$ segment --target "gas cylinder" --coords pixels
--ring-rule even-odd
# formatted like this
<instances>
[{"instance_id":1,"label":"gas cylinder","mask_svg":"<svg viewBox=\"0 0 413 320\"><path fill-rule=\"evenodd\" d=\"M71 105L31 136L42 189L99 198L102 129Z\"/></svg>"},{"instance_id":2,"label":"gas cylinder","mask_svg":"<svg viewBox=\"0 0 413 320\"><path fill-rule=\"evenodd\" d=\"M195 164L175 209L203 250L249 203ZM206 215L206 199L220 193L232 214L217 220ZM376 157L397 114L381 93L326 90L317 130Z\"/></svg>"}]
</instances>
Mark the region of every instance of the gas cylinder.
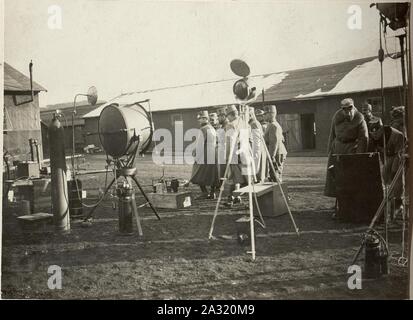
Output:
<instances>
[{"instance_id":1,"label":"gas cylinder","mask_svg":"<svg viewBox=\"0 0 413 320\"><path fill-rule=\"evenodd\" d=\"M385 248L384 245L385 244L382 244L380 250L379 258L380 260L381 273L382 275L386 275L389 274L388 261L388 253Z\"/></svg>"},{"instance_id":2,"label":"gas cylinder","mask_svg":"<svg viewBox=\"0 0 413 320\"><path fill-rule=\"evenodd\" d=\"M380 246L380 240L377 238L379 237L369 234L366 239L365 252L365 271L364 278L371 279L375 279L380 277L381 273L381 260L380 255L381 251Z\"/></svg>"},{"instance_id":3,"label":"gas cylinder","mask_svg":"<svg viewBox=\"0 0 413 320\"><path fill-rule=\"evenodd\" d=\"M66 171L67 171L65 156L64 137L64 129L57 117L54 115L48 129L50 154L51 180L51 187L52 209L54 223L56 231L62 232L66 232L70 230L69 208Z\"/></svg>"},{"instance_id":4,"label":"gas cylinder","mask_svg":"<svg viewBox=\"0 0 413 320\"><path fill-rule=\"evenodd\" d=\"M132 193L133 191L130 185L126 183L118 187L118 192L119 204L118 208L119 220L119 232L122 234L133 234L133 215L132 206L131 202L133 201Z\"/></svg>"}]
</instances>

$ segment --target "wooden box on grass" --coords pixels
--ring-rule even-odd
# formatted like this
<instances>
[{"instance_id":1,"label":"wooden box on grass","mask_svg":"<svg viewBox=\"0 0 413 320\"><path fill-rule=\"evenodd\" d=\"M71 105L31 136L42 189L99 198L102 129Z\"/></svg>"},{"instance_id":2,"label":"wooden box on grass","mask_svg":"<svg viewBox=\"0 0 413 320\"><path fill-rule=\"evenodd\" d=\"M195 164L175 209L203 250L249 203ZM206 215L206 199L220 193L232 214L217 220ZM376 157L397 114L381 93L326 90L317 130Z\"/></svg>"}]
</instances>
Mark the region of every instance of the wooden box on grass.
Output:
<instances>
[{"instance_id":1,"label":"wooden box on grass","mask_svg":"<svg viewBox=\"0 0 413 320\"><path fill-rule=\"evenodd\" d=\"M17 165L17 178L39 178L40 176L39 164L36 162L31 161L27 161L25 162L19 162Z\"/></svg>"},{"instance_id":2,"label":"wooden box on grass","mask_svg":"<svg viewBox=\"0 0 413 320\"><path fill-rule=\"evenodd\" d=\"M17 217L20 227L23 231L43 231L46 227L46 225L52 222L53 215L52 214L44 213L36 213L34 214L21 216Z\"/></svg>"},{"instance_id":3,"label":"wooden box on grass","mask_svg":"<svg viewBox=\"0 0 413 320\"><path fill-rule=\"evenodd\" d=\"M191 192L180 192L176 193L148 193L147 195L150 201L155 208L179 209L190 207L192 205L192 201Z\"/></svg>"},{"instance_id":4,"label":"wooden box on grass","mask_svg":"<svg viewBox=\"0 0 413 320\"><path fill-rule=\"evenodd\" d=\"M51 191L50 178L41 178L37 179L31 179L12 181L8 181L10 188L14 189L19 196L20 200L26 200L30 202L30 211L32 214L38 212L44 211L48 211L51 207Z\"/></svg>"},{"instance_id":5,"label":"wooden box on grass","mask_svg":"<svg viewBox=\"0 0 413 320\"><path fill-rule=\"evenodd\" d=\"M282 189L287 202L285 201L281 191L280 187L277 183L268 182L259 184L254 185L251 189L253 193L253 204L254 214L258 216L258 212L254 198L254 193L256 194L260 210L263 216L277 216L282 215L288 212L288 188L286 183L281 184ZM238 189L233 193L236 197L244 194L248 194L249 190L248 186Z\"/></svg>"}]
</instances>

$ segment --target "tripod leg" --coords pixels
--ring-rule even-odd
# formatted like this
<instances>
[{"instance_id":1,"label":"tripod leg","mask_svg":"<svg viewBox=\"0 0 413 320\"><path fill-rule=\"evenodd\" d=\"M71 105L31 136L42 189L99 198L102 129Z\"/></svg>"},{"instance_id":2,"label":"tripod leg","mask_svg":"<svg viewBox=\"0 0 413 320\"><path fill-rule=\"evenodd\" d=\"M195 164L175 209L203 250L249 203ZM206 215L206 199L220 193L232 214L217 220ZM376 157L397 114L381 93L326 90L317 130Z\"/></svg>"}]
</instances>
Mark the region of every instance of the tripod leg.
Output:
<instances>
[{"instance_id":1,"label":"tripod leg","mask_svg":"<svg viewBox=\"0 0 413 320\"><path fill-rule=\"evenodd\" d=\"M299 235L299 230L296 224L292 214L286 197L283 190L280 182L277 176L276 171L274 167L274 164L272 163L270 154L265 142L264 138L262 134L260 134L260 138L262 142L264 149L266 157L267 158L270 165L270 169L273 173L276 179L277 184L278 184L284 201L288 210L288 213L294 227L296 234Z\"/></svg>"},{"instance_id":2,"label":"tripod leg","mask_svg":"<svg viewBox=\"0 0 413 320\"><path fill-rule=\"evenodd\" d=\"M386 197L384 197L371 222L367 229L366 233L373 229L374 226L376 222L381 216L383 209L386 204L387 200ZM402 167L400 166L397 171L391 183L388 188L388 192L392 192L392 191L394 187L395 183L402 171ZM363 239L362 243L359 248L357 252L355 254L352 261L351 265L354 265L358 258L365 244L365 239ZM404 161L403 164L404 166Z\"/></svg>"},{"instance_id":3,"label":"tripod leg","mask_svg":"<svg viewBox=\"0 0 413 320\"><path fill-rule=\"evenodd\" d=\"M299 235L299 230L296 224L292 214L287 200L283 190L280 182L276 173L276 171L272 162L271 159L268 149L266 145L264 145L268 160L269 160L270 168L272 170L275 177L276 181L279 186L282 196L288 210L288 213L289 215L295 230L296 234Z\"/></svg>"},{"instance_id":4,"label":"tripod leg","mask_svg":"<svg viewBox=\"0 0 413 320\"><path fill-rule=\"evenodd\" d=\"M93 213L98 206L100 202L100 200L89 212L86 216L83 221L86 221L91 218ZM103 196L104 198L112 186L115 181L115 178L113 178L109 185L107 187L103 195L102 194L102 198L103 200Z\"/></svg>"},{"instance_id":5,"label":"tripod leg","mask_svg":"<svg viewBox=\"0 0 413 320\"><path fill-rule=\"evenodd\" d=\"M218 214L219 205L221 201L223 192L224 192L227 177L229 173L230 160L226 164L224 173L221 184L217 202L215 208L213 218L211 224L208 238L211 239L213 238L213 234L215 222L216 218ZM231 145L230 151L230 155L232 155L234 151L235 147L235 139ZM220 165L219 161L218 160L218 165Z\"/></svg>"},{"instance_id":6,"label":"tripod leg","mask_svg":"<svg viewBox=\"0 0 413 320\"><path fill-rule=\"evenodd\" d=\"M142 229L138 212L137 208L134 194L133 193L131 202L133 213L134 213L137 225L138 231L139 236L143 236L143 234Z\"/></svg>"},{"instance_id":7,"label":"tripod leg","mask_svg":"<svg viewBox=\"0 0 413 320\"><path fill-rule=\"evenodd\" d=\"M140 191L151 208L154 213L158 219L158 220L162 220L161 219L156 210L153 206L152 204L143 190L136 177L134 176L132 176L132 178L138 187Z\"/></svg>"}]
</instances>

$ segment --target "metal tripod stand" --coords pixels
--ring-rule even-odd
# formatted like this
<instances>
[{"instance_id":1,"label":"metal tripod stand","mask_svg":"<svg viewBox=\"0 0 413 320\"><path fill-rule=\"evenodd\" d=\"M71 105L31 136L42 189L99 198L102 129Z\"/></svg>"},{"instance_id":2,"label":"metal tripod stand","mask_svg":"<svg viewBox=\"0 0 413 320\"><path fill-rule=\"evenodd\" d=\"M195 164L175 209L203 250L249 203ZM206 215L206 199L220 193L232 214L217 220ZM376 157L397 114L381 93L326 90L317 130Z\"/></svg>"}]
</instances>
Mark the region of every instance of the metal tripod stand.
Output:
<instances>
[{"instance_id":1,"label":"metal tripod stand","mask_svg":"<svg viewBox=\"0 0 413 320\"><path fill-rule=\"evenodd\" d=\"M106 188L102 196L102 200L104 198L111 188L113 184L117 181L118 177L124 177L127 184L124 186L116 187L120 189L118 193L119 201L121 201L124 195L130 193L132 198L130 202L133 213L136 219L139 235L141 236L143 235L139 217L136 203L132 186L132 181L135 183L143 196L145 198L146 202L139 206L140 208L148 204L159 221L160 217L152 204L142 188L136 176L137 169L134 165L137 151L138 148L136 147L132 154L127 157L126 160L122 159L114 159L116 169L115 170L115 176ZM94 212L98 206L100 202L98 202L88 213L84 219L84 222L90 222L92 218Z\"/></svg>"},{"instance_id":2,"label":"metal tripod stand","mask_svg":"<svg viewBox=\"0 0 413 320\"><path fill-rule=\"evenodd\" d=\"M251 243L251 249L250 253L252 254L252 260L255 260L256 251L255 248L255 235L253 205L253 196L254 182L251 176L255 176L255 169L254 162L250 153L250 147L248 151L244 150L244 154L247 159L248 194L249 198L249 215ZM249 108L247 103L240 105L241 109L241 113L240 120L242 120L242 127L248 135L243 137L240 137L241 126L237 126L236 130L235 137L231 142L230 151L230 157L234 154L236 142L238 138L243 138L245 143L249 144L249 133L248 127L249 119ZM299 235L299 231L296 225L280 182L273 164L270 157L270 154L265 144L262 134L260 132L260 139L265 151L265 159L268 159L272 170L276 179L276 181L279 187L284 201L288 210L289 215L297 235ZM229 172L230 162L228 158L224 175L222 179L223 181L221 185L219 194L209 232L209 239L213 239L213 233L215 221L218 214L219 205L222 197ZM259 207L256 194L254 192L255 201L258 211L262 219Z\"/></svg>"}]
</instances>

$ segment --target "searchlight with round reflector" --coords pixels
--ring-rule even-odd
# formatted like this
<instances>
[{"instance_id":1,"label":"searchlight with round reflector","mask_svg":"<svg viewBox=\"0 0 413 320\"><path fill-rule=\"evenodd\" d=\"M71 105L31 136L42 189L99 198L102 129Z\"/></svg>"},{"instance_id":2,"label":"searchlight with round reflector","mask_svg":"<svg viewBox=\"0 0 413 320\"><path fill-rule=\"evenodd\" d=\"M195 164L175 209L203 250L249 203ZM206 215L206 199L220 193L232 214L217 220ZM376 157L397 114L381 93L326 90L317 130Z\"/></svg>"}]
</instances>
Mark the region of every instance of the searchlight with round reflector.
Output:
<instances>
[{"instance_id":1,"label":"searchlight with round reflector","mask_svg":"<svg viewBox=\"0 0 413 320\"><path fill-rule=\"evenodd\" d=\"M120 104L114 103L105 107L101 112L98 123L98 127L99 137L103 148L107 154L114 158L118 158L131 155L137 153L141 154L145 152L150 145L153 132L153 128L150 114L145 109L140 103L126 104Z\"/></svg>"}]
</instances>

